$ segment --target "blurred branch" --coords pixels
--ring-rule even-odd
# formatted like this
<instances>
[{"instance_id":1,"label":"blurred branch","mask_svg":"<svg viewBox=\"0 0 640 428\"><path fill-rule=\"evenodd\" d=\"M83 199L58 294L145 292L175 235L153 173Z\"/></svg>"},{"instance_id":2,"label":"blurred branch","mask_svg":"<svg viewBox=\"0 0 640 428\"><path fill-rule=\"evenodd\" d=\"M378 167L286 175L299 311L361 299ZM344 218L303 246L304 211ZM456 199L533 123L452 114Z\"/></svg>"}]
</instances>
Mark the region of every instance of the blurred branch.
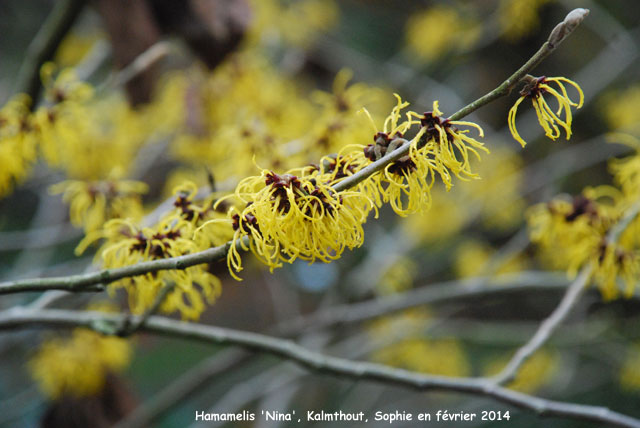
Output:
<instances>
[{"instance_id":1,"label":"blurred branch","mask_svg":"<svg viewBox=\"0 0 640 428\"><path fill-rule=\"evenodd\" d=\"M519 349L503 370L494 377L495 383L503 385L513 380L522 366L536 351L542 347L555 331L558 327L566 318L585 290L586 286L591 274L591 268L589 267L583 269L574 282L570 285L560 303L550 316L544 320L532 338L523 346Z\"/></svg>"},{"instance_id":2,"label":"blurred branch","mask_svg":"<svg viewBox=\"0 0 640 428\"><path fill-rule=\"evenodd\" d=\"M132 428L149 426L161 415L178 403L182 401L209 382L213 376L225 372L246 361L252 355L241 350L229 349L220 352L202 361L182 375L143 404L139 406L122 420L117 423L113 428Z\"/></svg>"},{"instance_id":3,"label":"blurred branch","mask_svg":"<svg viewBox=\"0 0 640 428\"><path fill-rule=\"evenodd\" d=\"M318 329L330 326L364 321L422 305L444 302L450 300L469 298L476 298L497 294L546 289L555 290L561 290L567 287L566 275L537 272L522 272L515 275L503 275L495 277L475 278L460 280L449 281L438 284L433 284L408 291L401 294L396 294L359 303L338 305L307 315L288 320L275 328L276 333L286 335L296 334L307 329Z\"/></svg>"},{"instance_id":4,"label":"blurred branch","mask_svg":"<svg viewBox=\"0 0 640 428\"><path fill-rule=\"evenodd\" d=\"M81 12L85 4L85 0L57 0L54 9L47 18L26 51L25 58L18 73L18 80L16 86L16 93L26 93L32 100L32 109L36 104L41 90L40 69L42 65L53 57L59 45Z\"/></svg>"},{"instance_id":5,"label":"blurred branch","mask_svg":"<svg viewBox=\"0 0 640 428\"><path fill-rule=\"evenodd\" d=\"M82 234L80 230L76 229L69 223L55 224L57 225L36 227L24 230L12 231L0 231L0 251L32 250L45 248L58 245L66 242L81 238Z\"/></svg>"},{"instance_id":6,"label":"blurred branch","mask_svg":"<svg viewBox=\"0 0 640 428\"><path fill-rule=\"evenodd\" d=\"M102 90L108 87L112 87L123 86L155 64L170 53L170 43L165 41L161 41L154 44L139 55L130 63L122 69L112 73L108 79L102 84L99 90Z\"/></svg>"},{"instance_id":7,"label":"blurred branch","mask_svg":"<svg viewBox=\"0 0 640 428\"><path fill-rule=\"evenodd\" d=\"M219 344L231 344L252 350L270 353L292 361L309 369L345 378L360 380L370 380L390 385L395 385L423 391L433 390L448 391L489 397L516 407L533 411L540 416L554 416L581 420L621 427L640 428L640 420L613 411L609 408L553 401L513 391L497 385L487 378L456 378L421 374L373 363L352 361L311 351L291 341L271 337L259 334L193 323L180 322L162 317L153 316L149 318L142 330L157 334ZM100 325L108 324L117 325L122 322L122 315L93 312L54 310L31 311L15 308L0 314L0 329L13 329L33 326L58 327L85 327L99 330Z\"/></svg>"}]
</instances>

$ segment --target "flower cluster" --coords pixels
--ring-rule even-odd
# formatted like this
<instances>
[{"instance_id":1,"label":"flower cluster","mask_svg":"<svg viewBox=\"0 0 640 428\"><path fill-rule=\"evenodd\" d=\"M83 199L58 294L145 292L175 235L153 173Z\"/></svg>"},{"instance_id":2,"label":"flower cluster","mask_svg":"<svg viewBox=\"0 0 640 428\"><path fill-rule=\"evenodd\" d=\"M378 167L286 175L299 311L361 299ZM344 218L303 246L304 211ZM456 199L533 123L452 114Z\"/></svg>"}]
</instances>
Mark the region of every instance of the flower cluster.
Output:
<instances>
[{"instance_id":1,"label":"flower cluster","mask_svg":"<svg viewBox=\"0 0 640 428\"><path fill-rule=\"evenodd\" d=\"M636 219L622 232L615 242L611 238L610 233L615 224L621 220L629 206L625 201L622 193L613 187L601 186L596 188L588 188L571 200L557 199L545 204L536 205L529 210L528 217L532 240L540 245L546 258L554 263L555 267L566 268L571 276L575 275L579 269L587 265L591 267L592 277L605 299L614 299L622 293L626 296L631 296L637 285L637 280L640 273L640 254L637 233L640 222Z\"/></svg>"},{"instance_id":2,"label":"flower cluster","mask_svg":"<svg viewBox=\"0 0 640 428\"><path fill-rule=\"evenodd\" d=\"M228 183L231 188L245 177L256 174L253 160L264 168L277 171L284 171L316 161L326 154L338 152L345 146L368 137L366 119L355 113L363 106L370 108L377 119L386 108L386 102L382 101L382 91L361 83L349 84L351 73L345 69L337 74L332 92L314 91L310 94L304 92L300 86L280 74L262 56L238 53L234 62L220 66L209 76L192 73L175 78L184 80L182 93L176 98L183 103L182 111L186 114L177 136L170 144L170 154L191 169L200 170L206 167L214 171L217 183ZM205 184L203 180L196 184Z\"/></svg>"},{"instance_id":3,"label":"flower cluster","mask_svg":"<svg viewBox=\"0 0 640 428\"><path fill-rule=\"evenodd\" d=\"M387 203L401 216L428 208L430 201L430 190L437 176L450 188L453 176L465 179L478 177L471 170L471 156L479 157L479 151L487 151L481 143L468 135L469 129L460 130L459 126L476 128L482 137L482 129L474 123L450 120L442 117L436 101L432 111L420 115L414 112L401 113L409 105L396 95L397 101L379 132L368 110L363 110L375 129L374 144L347 146L336 155L323 157L318 165L289 170L286 174L278 174L270 170L263 170L260 176L249 177L241 181L233 194L236 204L229 212L229 220L235 232L227 263L232 272L242 270L239 248L249 249L271 269L298 259L327 262L339 257L344 250L362 245L364 237L362 226L371 211ZM410 145L408 153L359 183L351 190L336 191L333 186L389 153L406 144ZM413 137L404 138L413 132ZM218 219L209 223L220 223Z\"/></svg>"},{"instance_id":4,"label":"flower cluster","mask_svg":"<svg viewBox=\"0 0 640 428\"><path fill-rule=\"evenodd\" d=\"M374 205L360 193L347 191L337 192L329 185L322 181L323 177L313 168L308 176L303 169L299 176L289 173L280 175L273 172L264 170L260 176L247 178L239 183L234 196L245 207L239 210L231 209L230 214L234 231L233 244L229 253L228 261L229 267L237 271L242 269L237 246L246 247L242 237L250 236L250 248L255 255L272 269L281 266L282 261L291 263L298 258L312 262L316 260L327 262L340 257L345 248L353 248L361 245L364 239L363 224Z\"/></svg>"},{"instance_id":5,"label":"flower cluster","mask_svg":"<svg viewBox=\"0 0 640 428\"><path fill-rule=\"evenodd\" d=\"M640 197L640 143L637 138L626 134L617 134L611 137L615 141L628 145L637 151L633 154L623 159L612 159L609 164L613 177L615 186L603 186L585 189L582 194L571 199L558 199L531 208L528 217L532 240L540 244L545 257L554 261L557 267L567 268L570 274L574 274L583 266L590 265L593 279L601 291L605 299L613 299L622 294L627 297L635 291L640 275L640 220L638 202Z\"/></svg>"},{"instance_id":6,"label":"flower cluster","mask_svg":"<svg viewBox=\"0 0 640 428\"><path fill-rule=\"evenodd\" d=\"M196 193L194 184L188 183L184 187L176 189L175 208L163 218L154 227L140 227L127 219L111 219L99 230L89 233L76 249L77 254L83 252L89 245L98 240L105 240L97 254L106 268L116 268L135 264L144 261L158 260L197 252L209 245L220 245L231 237L229 231L216 228L205 241L193 238L195 229L204 222L219 214L213 210L212 200L207 197L202 205L195 202ZM212 303L221 294L221 284L219 279L211 273L207 264L202 264L179 270L168 270L137 276L112 283L109 287L113 290L124 288L129 296L129 306L133 313L140 314L152 307L157 297L165 287L173 287L160 306L161 311L167 313L178 312L186 319L198 319L205 308L205 303Z\"/></svg>"}]
</instances>

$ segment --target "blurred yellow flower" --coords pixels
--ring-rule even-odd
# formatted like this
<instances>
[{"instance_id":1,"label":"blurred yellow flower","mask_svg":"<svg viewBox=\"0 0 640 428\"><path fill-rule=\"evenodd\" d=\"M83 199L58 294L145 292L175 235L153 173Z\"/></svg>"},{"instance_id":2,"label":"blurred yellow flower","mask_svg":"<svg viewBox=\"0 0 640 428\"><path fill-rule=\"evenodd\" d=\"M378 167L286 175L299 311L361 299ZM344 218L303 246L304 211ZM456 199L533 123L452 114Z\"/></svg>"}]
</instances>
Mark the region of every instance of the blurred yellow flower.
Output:
<instances>
[{"instance_id":1,"label":"blurred yellow flower","mask_svg":"<svg viewBox=\"0 0 640 428\"><path fill-rule=\"evenodd\" d=\"M615 130L621 130L638 131L640 128L640 85L635 84L623 90L608 94L603 98L602 111L610 127Z\"/></svg>"},{"instance_id":2,"label":"blurred yellow flower","mask_svg":"<svg viewBox=\"0 0 640 428\"><path fill-rule=\"evenodd\" d=\"M406 24L406 40L409 51L416 60L428 62L436 60L448 52L471 48L481 35L482 27L475 19L462 15L457 8L445 5L436 5L426 10L412 14Z\"/></svg>"},{"instance_id":3,"label":"blurred yellow flower","mask_svg":"<svg viewBox=\"0 0 640 428\"><path fill-rule=\"evenodd\" d=\"M37 148L37 136L33 121L29 111L30 99L25 95L19 95L12 98L0 111L0 198L12 192L15 184L20 182L26 178L30 169L36 158Z\"/></svg>"},{"instance_id":4,"label":"blurred yellow flower","mask_svg":"<svg viewBox=\"0 0 640 428\"><path fill-rule=\"evenodd\" d=\"M70 219L72 224L77 227L83 227L86 232L94 231L102 227L107 220L118 218L128 218L134 221L141 219L143 212L141 195L147 192L148 187L144 182L125 180L109 180L94 182L87 182L75 180L68 180L51 186L50 190L53 194L62 193L64 201L70 204Z\"/></svg>"},{"instance_id":5,"label":"blurred yellow flower","mask_svg":"<svg viewBox=\"0 0 640 428\"><path fill-rule=\"evenodd\" d=\"M640 343L636 342L629 347L626 353L624 361L619 372L619 380L623 389L630 390L640 390Z\"/></svg>"},{"instance_id":6,"label":"blurred yellow flower","mask_svg":"<svg viewBox=\"0 0 640 428\"><path fill-rule=\"evenodd\" d=\"M534 393L547 384L554 376L560 366L560 358L556 353L546 350L539 350L521 366L514 380L505 386L511 389L525 393ZM507 357L493 361L486 367L485 372L487 376L495 375L509 362L509 358Z\"/></svg>"},{"instance_id":7,"label":"blurred yellow flower","mask_svg":"<svg viewBox=\"0 0 640 428\"><path fill-rule=\"evenodd\" d=\"M240 256L235 245L245 246L243 240L244 235L250 237L250 248L255 255L272 270L284 262L291 263L298 258L312 262L316 260L327 262L338 258L346 248L351 249L362 245L364 238L362 226L374 204L365 196L355 191L345 191L337 192L313 176L293 175L294 170L286 174L277 174L271 171L263 170L261 176L249 177L240 182L233 196L245 206L241 210L229 210L235 232L228 258L228 265L233 276L239 279L234 273L242 269ZM206 230L207 223L201 227ZM208 223L217 223L216 219Z\"/></svg>"},{"instance_id":8,"label":"blurred yellow flower","mask_svg":"<svg viewBox=\"0 0 640 428\"><path fill-rule=\"evenodd\" d=\"M400 341L373 353L371 359L377 362L413 371L435 375L457 377L462 377L468 375L470 366L466 353L460 343L454 339L439 339L413 338Z\"/></svg>"},{"instance_id":9,"label":"blurred yellow flower","mask_svg":"<svg viewBox=\"0 0 640 428\"><path fill-rule=\"evenodd\" d=\"M376 288L381 295L386 295L398 293L411 289L413 285L414 278L418 271L418 267L415 262L407 258L402 258L393 263L382 275L379 280Z\"/></svg>"},{"instance_id":10,"label":"blurred yellow flower","mask_svg":"<svg viewBox=\"0 0 640 428\"><path fill-rule=\"evenodd\" d=\"M132 352L130 344L124 339L111 336L104 336L89 330L79 328L74 330L69 338L55 338L45 341L28 364L32 376L37 383L41 391L50 399L54 400L65 396L84 397L98 394L104 385L107 374L123 370L129 363Z\"/></svg>"},{"instance_id":11,"label":"blurred yellow flower","mask_svg":"<svg viewBox=\"0 0 640 428\"><path fill-rule=\"evenodd\" d=\"M539 24L539 9L545 4L552 0L501 0L498 10L499 19L499 23L503 36L508 40L514 42L530 34L538 28Z\"/></svg>"},{"instance_id":12,"label":"blurred yellow flower","mask_svg":"<svg viewBox=\"0 0 640 428\"><path fill-rule=\"evenodd\" d=\"M457 276L463 278L481 276L489 274L503 274L523 271L527 265L526 260L521 257L511 258L504 263L496 267L497 269L487 272L488 263L489 263L496 250L486 243L478 240L468 239L463 242L456 250L454 268Z\"/></svg>"},{"instance_id":13,"label":"blurred yellow flower","mask_svg":"<svg viewBox=\"0 0 640 428\"><path fill-rule=\"evenodd\" d=\"M335 25L339 17L339 9L337 3L332 0L298 0L284 3L279 0L252 0L252 9L255 13L255 20L248 38L249 45L261 42L280 41L304 48L309 46L319 32L326 31Z\"/></svg>"}]
</instances>

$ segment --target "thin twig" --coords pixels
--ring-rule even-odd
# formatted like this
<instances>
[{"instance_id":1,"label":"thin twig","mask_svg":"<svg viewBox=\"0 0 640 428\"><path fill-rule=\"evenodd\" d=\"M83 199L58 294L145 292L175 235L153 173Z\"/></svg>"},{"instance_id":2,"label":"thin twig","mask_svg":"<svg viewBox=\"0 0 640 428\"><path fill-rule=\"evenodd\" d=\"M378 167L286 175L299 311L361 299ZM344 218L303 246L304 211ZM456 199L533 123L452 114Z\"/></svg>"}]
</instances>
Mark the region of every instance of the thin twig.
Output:
<instances>
[{"instance_id":1,"label":"thin twig","mask_svg":"<svg viewBox=\"0 0 640 428\"><path fill-rule=\"evenodd\" d=\"M64 37L70 29L85 5L85 0L57 0L53 10L47 18L26 51L25 58L18 73L18 79L15 92L28 94L32 101L31 108L36 105L41 90L40 69L44 63L52 58Z\"/></svg>"},{"instance_id":2,"label":"thin twig","mask_svg":"<svg viewBox=\"0 0 640 428\"><path fill-rule=\"evenodd\" d=\"M585 267L567 290L560 303L547 319L543 321L534 335L527 343L518 350L502 371L493 377L496 384L503 385L513 380L522 366L536 351L542 347L556 330L560 324L564 321L583 293L586 289L586 285L590 277L591 268Z\"/></svg>"},{"instance_id":3,"label":"thin twig","mask_svg":"<svg viewBox=\"0 0 640 428\"><path fill-rule=\"evenodd\" d=\"M640 428L640 420L613 411L607 408L548 400L503 388L485 378L457 378L422 374L373 363L352 361L311 351L291 341L271 337L259 334L193 323L180 322L162 317L151 316L141 330L157 334L219 344L232 344L251 350L265 352L293 361L306 368L320 372L358 380L370 380L385 384L411 388L422 391L435 390L448 391L489 397L516 407L533 411L540 416L555 416L594 422L619 427ZM0 329L13 329L33 326L58 327L76 327L80 326L96 329L100 325L108 324L119 325L122 321L122 315L93 312L54 310L31 311L15 308L0 314Z\"/></svg>"}]
</instances>

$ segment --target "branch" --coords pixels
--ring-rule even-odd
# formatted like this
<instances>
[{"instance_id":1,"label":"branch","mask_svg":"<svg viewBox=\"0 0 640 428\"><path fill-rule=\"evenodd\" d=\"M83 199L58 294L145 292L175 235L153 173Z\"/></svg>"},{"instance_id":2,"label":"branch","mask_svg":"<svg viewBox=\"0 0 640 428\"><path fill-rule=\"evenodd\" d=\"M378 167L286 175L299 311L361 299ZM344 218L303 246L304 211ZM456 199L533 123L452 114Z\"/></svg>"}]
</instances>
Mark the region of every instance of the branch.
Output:
<instances>
[{"instance_id":1,"label":"branch","mask_svg":"<svg viewBox=\"0 0 640 428\"><path fill-rule=\"evenodd\" d=\"M161 335L196 340L208 343L236 345L251 350L269 353L292 361L309 369L345 378L376 381L388 385L394 385L423 391L434 390L448 391L489 397L516 407L536 412L540 416L554 416L581 420L620 427L640 428L640 420L613 411L607 408L548 400L513 391L499 386L485 378L456 378L421 374L373 363L352 361L311 351L291 341L271 337L259 334L193 323L180 322L162 317L153 316L149 318L142 330ZM34 326L59 327L84 327L96 329L96 325L103 324L117 325L122 322L122 316L115 314L58 310L29 311L15 308L0 314L0 329L10 329Z\"/></svg>"},{"instance_id":2,"label":"branch","mask_svg":"<svg viewBox=\"0 0 640 428\"><path fill-rule=\"evenodd\" d=\"M164 270L174 269L181 270L195 265L207 263L224 258L232 244L229 242L223 245L195 253L176 257L138 263L134 265L111 269L106 269L90 273L59 277L29 279L4 282L0 283L0 295L18 292L33 291L56 290L79 291L98 284L104 285L121 279Z\"/></svg>"},{"instance_id":3,"label":"branch","mask_svg":"<svg viewBox=\"0 0 640 428\"><path fill-rule=\"evenodd\" d=\"M513 380L524 363L548 340L558 327L566 318L571 310L584 292L591 273L591 268L584 268L567 290L560 303L547 319L543 321L534 335L525 345L520 348L508 363L504 369L493 378L496 384L503 385Z\"/></svg>"},{"instance_id":4,"label":"branch","mask_svg":"<svg viewBox=\"0 0 640 428\"><path fill-rule=\"evenodd\" d=\"M53 57L58 47L82 10L85 4L85 0L57 0L53 10L44 23L27 49L25 58L18 73L18 80L16 86L16 93L24 93L30 96L32 109L36 104L41 90L40 69L42 65Z\"/></svg>"}]
</instances>

